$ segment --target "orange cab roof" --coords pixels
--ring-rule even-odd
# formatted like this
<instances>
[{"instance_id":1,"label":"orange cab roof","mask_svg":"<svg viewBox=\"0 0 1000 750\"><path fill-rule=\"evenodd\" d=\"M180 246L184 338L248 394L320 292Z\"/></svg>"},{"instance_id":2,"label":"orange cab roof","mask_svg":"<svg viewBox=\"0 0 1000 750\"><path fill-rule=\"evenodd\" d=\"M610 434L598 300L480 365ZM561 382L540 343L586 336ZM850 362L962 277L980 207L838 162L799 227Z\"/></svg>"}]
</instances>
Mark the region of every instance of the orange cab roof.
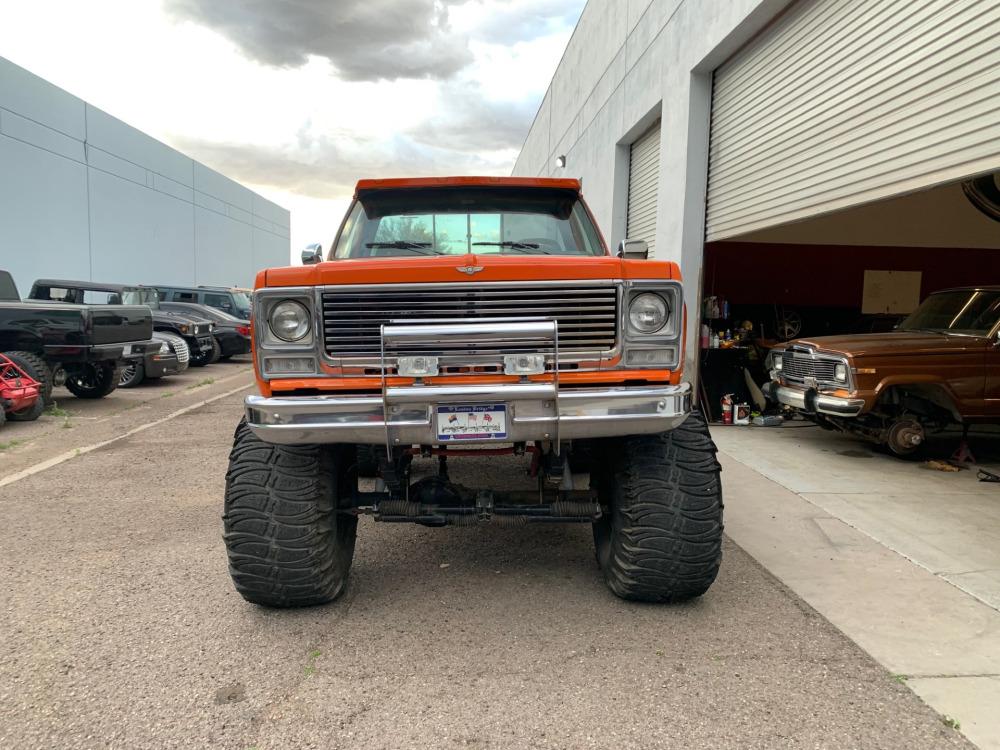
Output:
<instances>
[{"instance_id":1,"label":"orange cab roof","mask_svg":"<svg viewBox=\"0 0 1000 750\"><path fill-rule=\"evenodd\" d=\"M355 197L364 192L387 189L464 186L482 186L533 187L566 189L580 192L580 182L576 179L554 178L476 176L453 176L447 177L365 179L359 180L356 186Z\"/></svg>"}]
</instances>

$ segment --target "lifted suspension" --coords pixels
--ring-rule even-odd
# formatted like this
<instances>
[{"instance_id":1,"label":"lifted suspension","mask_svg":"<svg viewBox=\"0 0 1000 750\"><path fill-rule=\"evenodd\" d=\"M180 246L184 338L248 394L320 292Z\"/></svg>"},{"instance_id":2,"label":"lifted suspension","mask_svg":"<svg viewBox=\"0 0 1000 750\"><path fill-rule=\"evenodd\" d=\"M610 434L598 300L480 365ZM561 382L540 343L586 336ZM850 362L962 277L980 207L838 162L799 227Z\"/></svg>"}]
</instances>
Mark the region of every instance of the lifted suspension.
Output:
<instances>
[{"instance_id":1,"label":"lifted suspension","mask_svg":"<svg viewBox=\"0 0 1000 750\"><path fill-rule=\"evenodd\" d=\"M527 523L547 523L594 522L602 516L602 510L595 491L589 490L567 490L543 492L474 490L451 483L440 477L428 477L411 485L408 499L394 499L384 492L356 493L354 507L341 508L341 512L354 515L372 515L377 522L410 522L433 526L456 525L471 525L482 522L496 522L507 525L519 525Z\"/></svg>"}]
</instances>

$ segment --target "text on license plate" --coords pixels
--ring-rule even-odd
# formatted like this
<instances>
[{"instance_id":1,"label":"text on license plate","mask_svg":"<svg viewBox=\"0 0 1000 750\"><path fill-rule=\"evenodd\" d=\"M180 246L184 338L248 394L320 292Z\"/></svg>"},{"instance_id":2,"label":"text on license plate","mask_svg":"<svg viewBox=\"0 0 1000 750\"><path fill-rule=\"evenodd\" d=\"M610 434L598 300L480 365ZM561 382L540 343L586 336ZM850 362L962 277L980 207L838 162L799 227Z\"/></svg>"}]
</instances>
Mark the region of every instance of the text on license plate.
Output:
<instances>
[{"instance_id":1,"label":"text on license plate","mask_svg":"<svg viewBox=\"0 0 1000 750\"><path fill-rule=\"evenodd\" d=\"M507 438L507 404L476 404L474 405L442 405L437 408L437 427L438 439L442 441L471 440L503 440Z\"/></svg>"}]
</instances>

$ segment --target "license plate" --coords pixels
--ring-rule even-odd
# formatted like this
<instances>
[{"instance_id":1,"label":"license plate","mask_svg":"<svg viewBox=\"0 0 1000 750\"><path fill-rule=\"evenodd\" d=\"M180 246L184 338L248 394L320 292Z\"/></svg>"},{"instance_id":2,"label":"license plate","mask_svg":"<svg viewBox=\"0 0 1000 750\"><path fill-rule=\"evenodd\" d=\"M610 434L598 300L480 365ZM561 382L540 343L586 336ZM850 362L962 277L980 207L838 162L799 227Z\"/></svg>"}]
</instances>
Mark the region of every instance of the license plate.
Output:
<instances>
[{"instance_id":1,"label":"license plate","mask_svg":"<svg viewBox=\"0 0 1000 750\"><path fill-rule=\"evenodd\" d=\"M507 404L477 404L475 405L442 405L437 408L437 429L438 439L443 442L469 440L505 440L507 436Z\"/></svg>"}]
</instances>

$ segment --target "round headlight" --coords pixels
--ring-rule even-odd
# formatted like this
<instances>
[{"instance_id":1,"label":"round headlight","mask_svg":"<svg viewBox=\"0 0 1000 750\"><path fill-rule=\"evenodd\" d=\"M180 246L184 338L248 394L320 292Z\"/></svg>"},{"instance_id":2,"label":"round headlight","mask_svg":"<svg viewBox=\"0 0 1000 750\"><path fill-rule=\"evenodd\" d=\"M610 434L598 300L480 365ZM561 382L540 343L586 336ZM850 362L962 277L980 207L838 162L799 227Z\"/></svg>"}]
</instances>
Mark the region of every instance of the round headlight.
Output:
<instances>
[{"instance_id":1,"label":"round headlight","mask_svg":"<svg viewBox=\"0 0 1000 750\"><path fill-rule=\"evenodd\" d=\"M629 308L629 320L633 330L645 334L655 333L665 326L670 312L667 303L659 294L651 293L643 293L636 296L632 301Z\"/></svg>"},{"instance_id":2,"label":"round headlight","mask_svg":"<svg viewBox=\"0 0 1000 750\"><path fill-rule=\"evenodd\" d=\"M290 300L285 300L274 306L269 317L269 325L271 330L277 338L289 342L297 341L306 336L309 331L310 319L309 313L301 303Z\"/></svg>"}]
</instances>

